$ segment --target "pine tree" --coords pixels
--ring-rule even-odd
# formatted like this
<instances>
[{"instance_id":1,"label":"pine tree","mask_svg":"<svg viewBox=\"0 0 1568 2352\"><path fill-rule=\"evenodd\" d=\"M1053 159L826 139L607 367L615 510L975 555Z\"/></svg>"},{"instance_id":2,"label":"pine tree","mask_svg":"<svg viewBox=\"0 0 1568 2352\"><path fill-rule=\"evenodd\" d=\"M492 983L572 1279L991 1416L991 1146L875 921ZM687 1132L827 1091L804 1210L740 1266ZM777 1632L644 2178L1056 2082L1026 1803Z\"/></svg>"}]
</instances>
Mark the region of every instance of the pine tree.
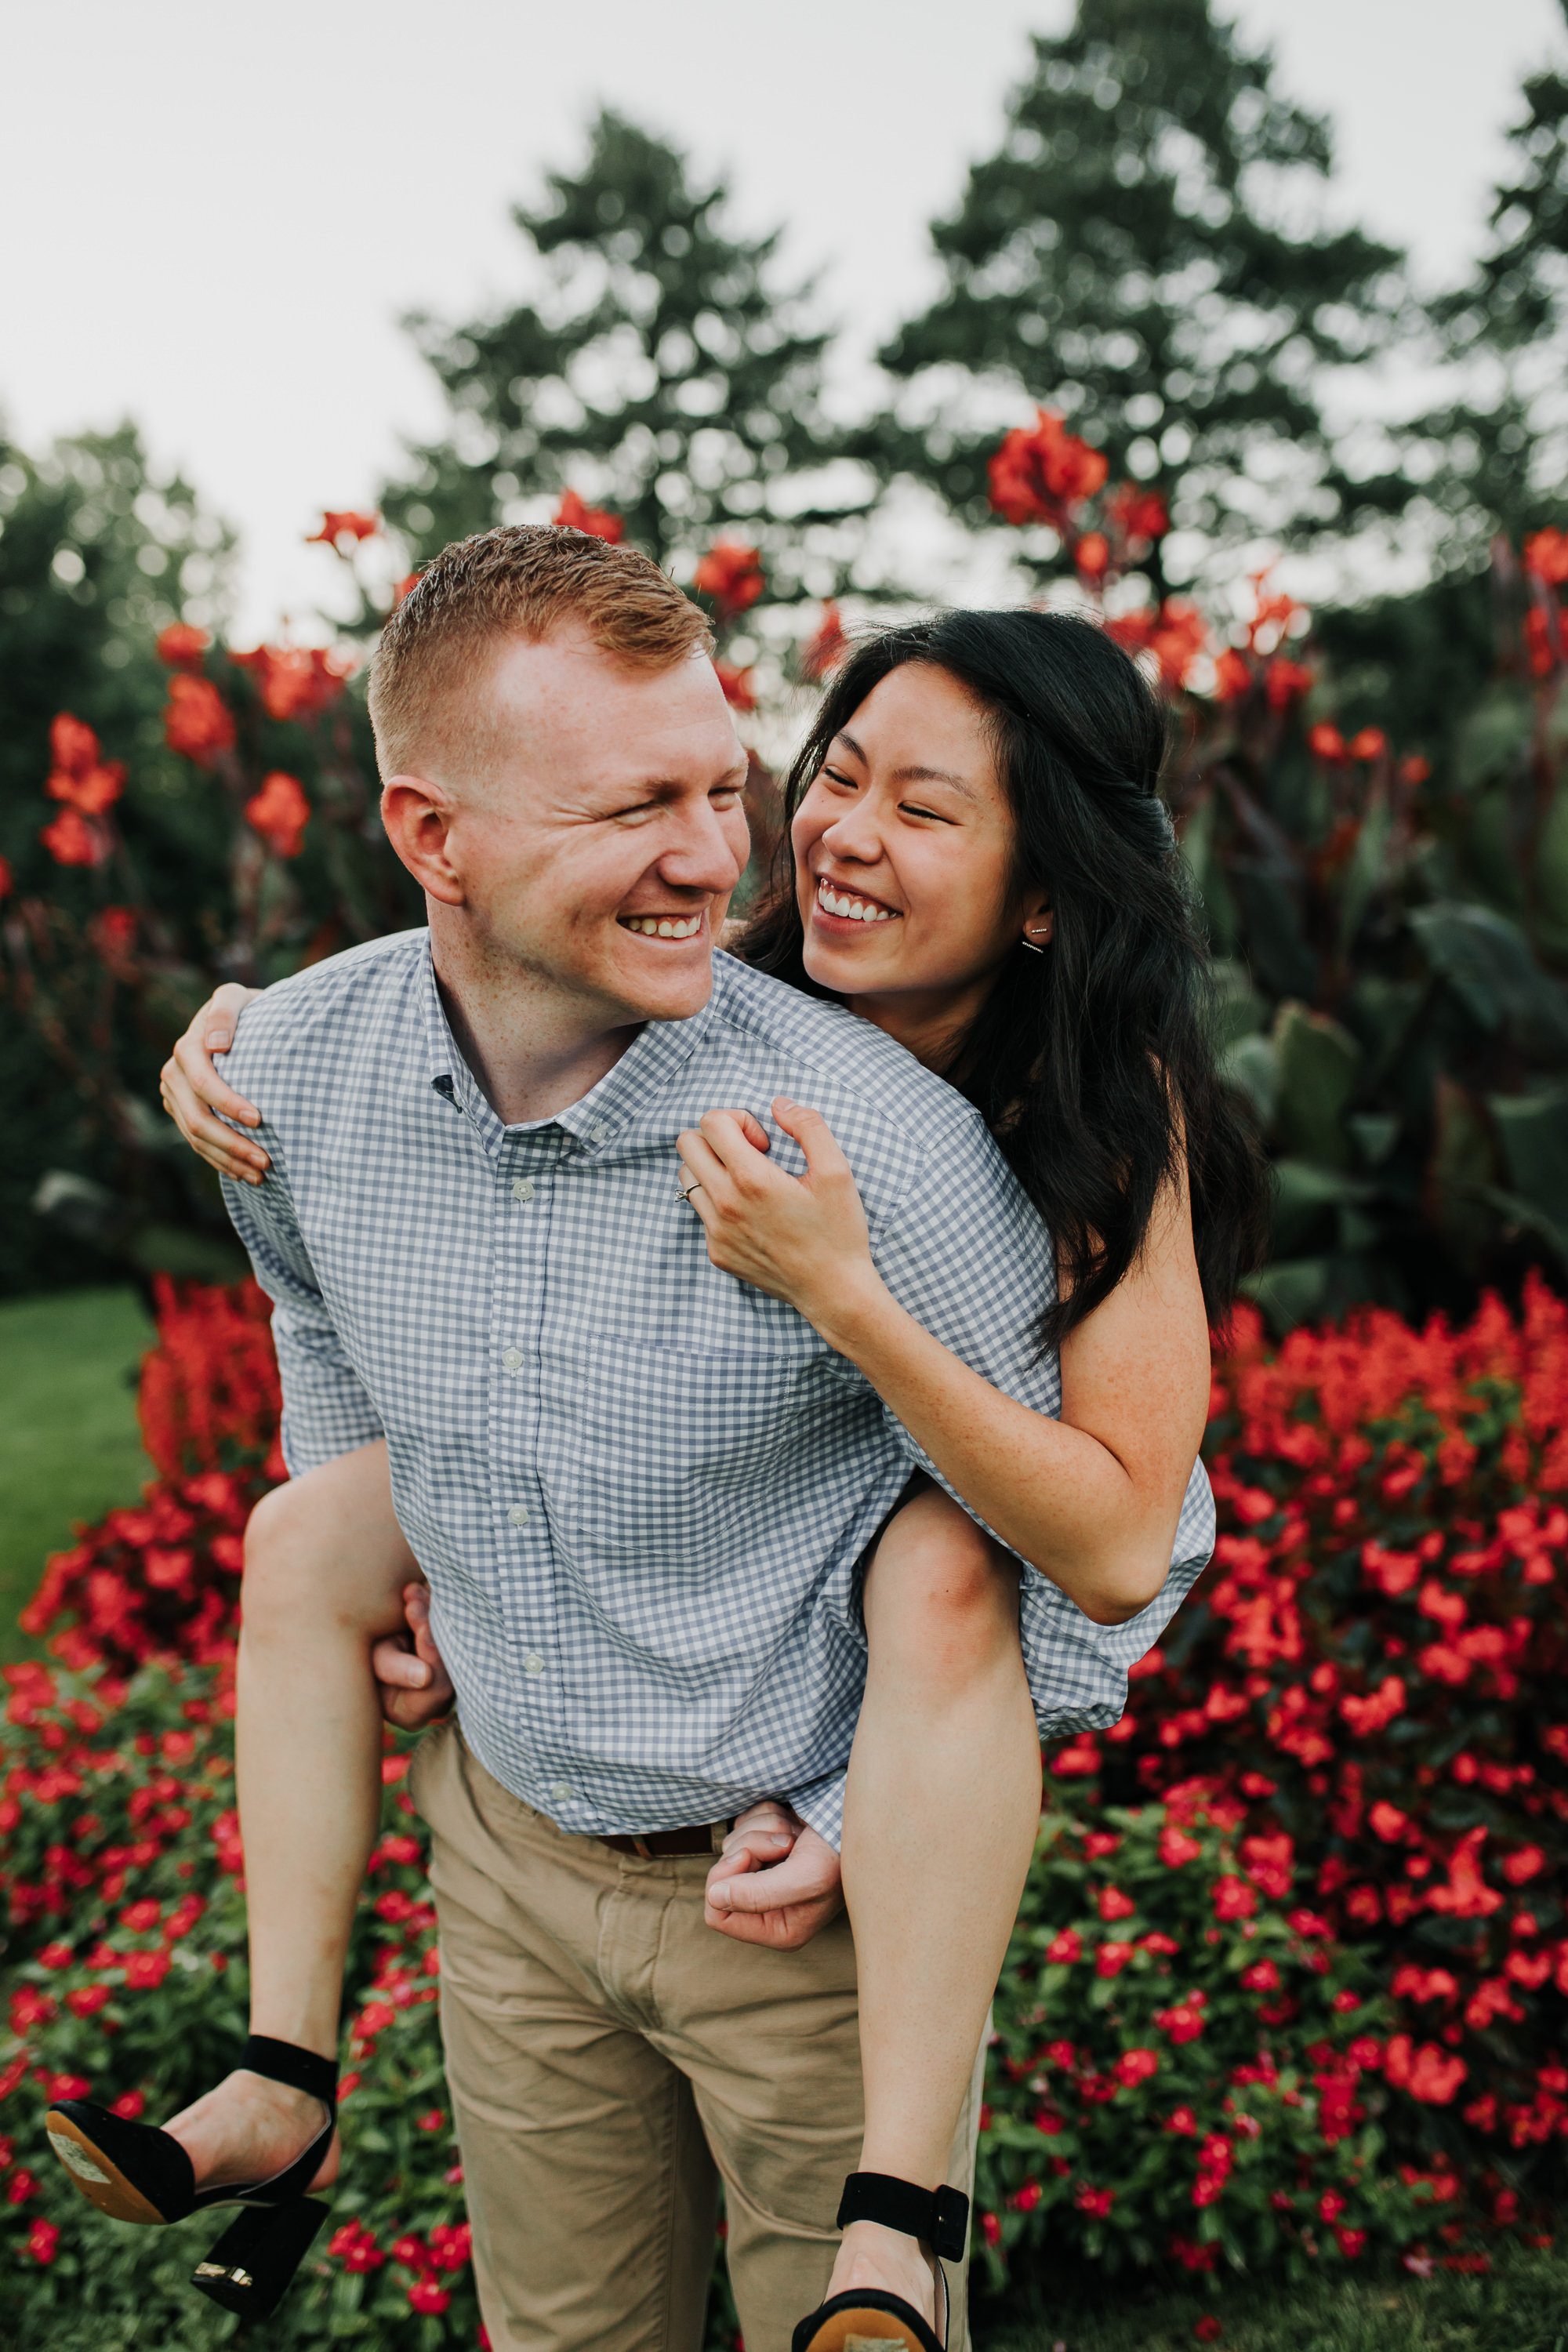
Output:
<instances>
[{"instance_id":1,"label":"pine tree","mask_svg":"<svg viewBox=\"0 0 1568 2352\"><path fill-rule=\"evenodd\" d=\"M625 517L627 537L684 576L717 532L741 537L762 547L773 596L831 593L840 575L837 532L868 505L876 486L868 473L840 464L847 443L822 406L822 376L828 333L809 317L810 286L774 290L777 234L748 240L726 226L724 184L698 184L680 152L607 110L593 123L584 169L550 173L543 205L513 212L536 268L529 297L500 317L453 328L419 318L410 322L453 407L450 439L416 451L411 477L385 490L384 509L419 556L504 518L519 501L571 490Z\"/></svg>"},{"instance_id":2,"label":"pine tree","mask_svg":"<svg viewBox=\"0 0 1568 2352\"><path fill-rule=\"evenodd\" d=\"M1068 413L1073 430L1102 446L1115 472L1151 479L1163 465L1184 478L1176 520L1214 535L1345 530L1370 511L1397 510L1409 490L1396 474L1352 483L1334 459L1315 383L1324 367L1361 359L1389 336L1401 311L1397 253L1360 233L1279 225L1331 169L1328 125L1276 92L1269 57L1247 50L1203 0L1080 0L1073 26L1060 37L1034 37L1034 71L1012 97L1001 150L973 169L958 210L931 231L948 284L933 307L901 329L881 354L886 367L912 386L883 436L885 462L931 479L967 520L985 514L984 457L997 440L998 387L1017 392L1008 421L1021 422L1029 396ZM954 372L969 379L968 427L955 424Z\"/></svg>"}]
</instances>

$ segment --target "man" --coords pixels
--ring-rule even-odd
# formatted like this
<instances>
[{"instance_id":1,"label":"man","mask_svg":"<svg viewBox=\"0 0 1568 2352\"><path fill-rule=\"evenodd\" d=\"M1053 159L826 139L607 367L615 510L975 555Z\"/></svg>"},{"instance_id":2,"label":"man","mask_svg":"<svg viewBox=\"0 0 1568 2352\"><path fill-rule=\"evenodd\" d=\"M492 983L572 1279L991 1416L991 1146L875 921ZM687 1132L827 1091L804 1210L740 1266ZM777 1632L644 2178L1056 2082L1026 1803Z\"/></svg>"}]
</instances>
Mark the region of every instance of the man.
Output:
<instances>
[{"instance_id":1,"label":"man","mask_svg":"<svg viewBox=\"0 0 1568 2352\"><path fill-rule=\"evenodd\" d=\"M678 1188L677 1137L710 1109L794 1096L821 1108L854 1165L885 1279L912 1314L989 1378L1044 1411L1056 1404L1054 1364L1035 1364L1028 1308L1048 1280L1048 1243L972 1108L868 1024L710 953L749 847L741 796L746 772L699 613L644 557L566 530L521 528L448 548L386 625L370 690L389 838L426 892L430 929L374 943L274 989L245 1014L225 1075L263 1107L273 1171L260 1190L228 1184L229 1208L275 1305L289 1464L296 1473L385 1433L398 1516L430 1581L433 1631L457 1690L458 1724L423 1746L413 1789L430 1826L442 1938L442 2020L486 2324L497 2348L696 2347L722 2179L731 2278L751 2352L778 2352L822 2292L836 2250L827 2222L858 2151L860 2107L853 1952L828 1864L782 1949L704 1927L701 1885L731 1819L763 1796L783 1799L809 1827L797 1852L832 1848L865 1664L853 1570L916 1461L867 1383L788 1307L718 1272ZM951 2176L966 2186L973 2155L969 2116Z\"/></svg>"}]
</instances>

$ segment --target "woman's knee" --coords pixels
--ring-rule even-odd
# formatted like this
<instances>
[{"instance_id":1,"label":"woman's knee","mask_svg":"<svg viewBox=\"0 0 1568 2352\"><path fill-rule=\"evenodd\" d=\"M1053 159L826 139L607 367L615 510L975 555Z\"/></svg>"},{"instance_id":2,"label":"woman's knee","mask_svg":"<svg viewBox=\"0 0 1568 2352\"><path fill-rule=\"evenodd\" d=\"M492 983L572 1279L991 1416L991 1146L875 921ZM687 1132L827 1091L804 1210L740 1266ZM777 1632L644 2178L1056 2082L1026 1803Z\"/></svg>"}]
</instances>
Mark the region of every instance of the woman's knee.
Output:
<instances>
[{"instance_id":1,"label":"woman's knee","mask_svg":"<svg viewBox=\"0 0 1568 2352\"><path fill-rule=\"evenodd\" d=\"M1018 1582L1016 1564L958 1505L934 1487L904 1505L884 1531L868 1567L865 1588L866 1623L873 1652L894 1645L945 1668L990 1663L999 1652L1018 1648Z\"/></svg>"},{"instance_id":2,"label":"woman's knee","mask_svg":"<svg viewBox=\"0 0 1568 2352\"><path fill-rule=\"evenodd\" d=\"M345 1456L342 1465L335 1463L269 1491L254 1508L246 1530L242 1605L245 1623L253 1639L275 1636L297 1640L305 1626L348 1628L374 1637L400 1625L402 1585L419 1571L391 1512L389 1494L382 1509L371 1508L365 1465Z\"/></svg>"}]
</instances>

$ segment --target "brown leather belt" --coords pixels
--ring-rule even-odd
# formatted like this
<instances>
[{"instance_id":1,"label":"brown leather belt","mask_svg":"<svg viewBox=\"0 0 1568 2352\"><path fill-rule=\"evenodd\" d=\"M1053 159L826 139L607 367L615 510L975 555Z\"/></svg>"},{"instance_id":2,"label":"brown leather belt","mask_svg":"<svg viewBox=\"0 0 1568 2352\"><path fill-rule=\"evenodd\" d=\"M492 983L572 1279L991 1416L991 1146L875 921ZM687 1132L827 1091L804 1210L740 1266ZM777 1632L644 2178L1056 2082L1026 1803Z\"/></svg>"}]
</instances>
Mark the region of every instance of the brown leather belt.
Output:
<instances>
[{"instance_id":1,"label":"brown leather belt","mask_svg":"<svg viewBox=\"0 0 1568 2352\"><path fill-rule=\"evenodd\" d=\"M712 1856L718 1850L713 1842L714 1824L706 1823L636 1835L622 1834L601 1836L598 1841L616 1852L645 1859L704 1855Z\"/></svg>"}]
</instances>

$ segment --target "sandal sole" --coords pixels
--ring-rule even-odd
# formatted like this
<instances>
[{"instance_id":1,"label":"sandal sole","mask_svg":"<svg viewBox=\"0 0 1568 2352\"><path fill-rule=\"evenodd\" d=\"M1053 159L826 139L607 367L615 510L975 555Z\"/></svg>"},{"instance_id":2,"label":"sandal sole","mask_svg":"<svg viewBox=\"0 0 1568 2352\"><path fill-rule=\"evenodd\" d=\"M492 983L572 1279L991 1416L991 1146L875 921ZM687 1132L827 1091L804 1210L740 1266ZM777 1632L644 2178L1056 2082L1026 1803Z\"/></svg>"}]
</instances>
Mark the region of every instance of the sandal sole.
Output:
<instances>
[{"instance_id":1,"label":"sandal sole","mask_svg":"<svg viewBox=\"0 0 1568 2352\"><path fill-rule=\"evenodd\" d=\"M51 2147L80 2194L99 2210L115 2220L141 2225L164 2226L167 2219L132 2183L71 2118L51 2109L45 2117L46 2129Z\"/></svg>"}]
</instances>

